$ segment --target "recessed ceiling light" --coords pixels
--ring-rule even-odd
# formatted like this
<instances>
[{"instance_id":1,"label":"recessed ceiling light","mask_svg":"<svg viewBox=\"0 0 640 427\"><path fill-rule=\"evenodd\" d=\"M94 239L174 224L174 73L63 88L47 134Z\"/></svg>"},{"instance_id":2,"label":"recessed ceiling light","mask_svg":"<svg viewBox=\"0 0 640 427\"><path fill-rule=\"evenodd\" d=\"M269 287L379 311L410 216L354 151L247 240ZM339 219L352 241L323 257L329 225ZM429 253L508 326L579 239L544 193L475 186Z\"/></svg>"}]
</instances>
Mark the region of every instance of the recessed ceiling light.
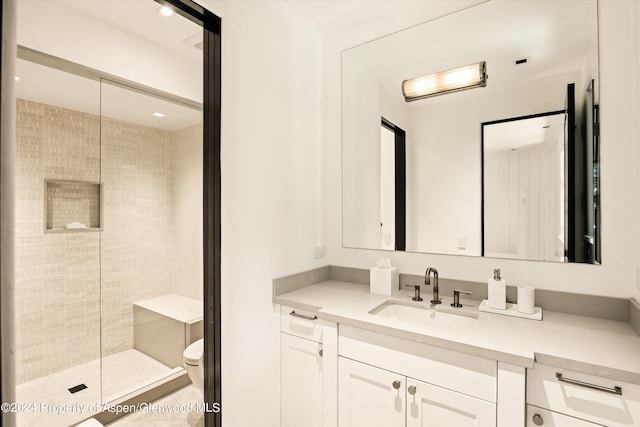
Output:
<instances>
[{"instance_id":1,"label":"recessed ceiling light","mask_svg":"<svg viewBox=\"0 0 640 427\"><path fill-rule=\"evenodd\" d=\"M21 80L21 77L20 76L16 76L14 77L15 81L16 82L17 82Z\"/></svg>"},{"instance_id":2,"label":"recessed ceiling light","mask_svg":"<svg viewBox=\"0 0 640 427\"><path fill-rule=\"evenodd\" d=\"M165 114L164 114L160 112L156 112L152 114L154 116L160 118L165 117Z\"/></svg>"},{"instance_id":3,"label":"recessed ceiling light","mask_svg":"<svg viewBox=\"0 0 640 427\"><path fill-rule=\"evenodd\" d=\"M173 15L174 13L173 9L167 6L163 6L158 9L158 10L162 15L168 17Z\"/></svg>"}]
</instances>

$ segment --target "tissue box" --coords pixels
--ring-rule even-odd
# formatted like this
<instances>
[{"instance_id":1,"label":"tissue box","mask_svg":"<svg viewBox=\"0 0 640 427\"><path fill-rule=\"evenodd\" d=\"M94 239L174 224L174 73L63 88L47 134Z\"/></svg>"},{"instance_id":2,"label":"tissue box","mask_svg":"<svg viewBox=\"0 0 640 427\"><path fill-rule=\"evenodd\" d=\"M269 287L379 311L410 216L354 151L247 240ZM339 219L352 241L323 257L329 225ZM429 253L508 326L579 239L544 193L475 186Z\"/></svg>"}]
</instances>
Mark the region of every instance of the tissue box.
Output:
<instances>
[{"instance_id":1,"label":"tissue box","mask_svg":"<svg viewBox=\"0 0 640 427\"><path fill-rule=\"evenodd\" d=\"M370 270L370 292L373 293L387 295L391 295L399 291L399 271L398 267L387 268L379 267L372 267Z\"/></svg>"}]
</instances>

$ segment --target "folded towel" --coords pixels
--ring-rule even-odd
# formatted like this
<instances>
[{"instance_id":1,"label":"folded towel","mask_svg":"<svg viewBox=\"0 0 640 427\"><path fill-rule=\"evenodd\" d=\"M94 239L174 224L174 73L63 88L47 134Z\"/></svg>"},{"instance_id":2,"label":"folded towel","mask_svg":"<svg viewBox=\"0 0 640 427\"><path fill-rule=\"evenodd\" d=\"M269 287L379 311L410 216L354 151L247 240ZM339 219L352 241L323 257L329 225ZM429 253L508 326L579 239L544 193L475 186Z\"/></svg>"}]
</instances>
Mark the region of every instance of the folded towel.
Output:
<instances>
[{"instance_id":1,"label":"folded towel","mask_svg":"<svg viewBox=\"0 0 640 427\"><path fill-rule=\"evenodd\" d=\"M70 223L65 225L64 228L67 229L81 229L86 228L86 224L84 224L77 222L72 222Z\"/></svg>"}]
</instances>

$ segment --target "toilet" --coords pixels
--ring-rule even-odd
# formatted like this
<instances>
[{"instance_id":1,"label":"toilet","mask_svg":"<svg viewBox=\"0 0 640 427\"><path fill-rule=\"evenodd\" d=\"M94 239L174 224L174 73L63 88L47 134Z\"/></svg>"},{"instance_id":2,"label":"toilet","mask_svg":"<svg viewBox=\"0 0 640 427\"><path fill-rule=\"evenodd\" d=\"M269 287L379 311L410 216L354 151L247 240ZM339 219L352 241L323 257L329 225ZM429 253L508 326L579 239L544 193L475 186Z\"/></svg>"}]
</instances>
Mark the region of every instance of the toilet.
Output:
<instances>
[{"instance_id":1,"label":"toilet","mask_svg":"<svg viewBox=\"0 0 640 427\"><path fill-rule=\"evenodd\" d=\"M183 353L183 358L184 366L194 386L202 393L204 389L204 363L203 359L204 347L204 339L199 339L188 346Z\"/></svg>"}]
</instances>

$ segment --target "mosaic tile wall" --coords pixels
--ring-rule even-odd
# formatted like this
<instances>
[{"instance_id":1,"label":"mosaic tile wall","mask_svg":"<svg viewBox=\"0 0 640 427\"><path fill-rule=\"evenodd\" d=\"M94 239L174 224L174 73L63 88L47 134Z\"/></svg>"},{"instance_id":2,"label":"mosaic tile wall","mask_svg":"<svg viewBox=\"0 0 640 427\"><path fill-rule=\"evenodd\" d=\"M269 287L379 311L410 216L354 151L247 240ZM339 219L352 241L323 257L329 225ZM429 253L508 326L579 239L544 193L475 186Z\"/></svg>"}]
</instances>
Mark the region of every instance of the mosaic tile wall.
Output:
<instances>
[{"instance_id":1,"label":"mosaic tile wall","mask_svg":"<svg viewBox=\"0 0 640 427\"><path fill-rule=\"evenodd\" d=\"M102 281L102 354L106 355L133 348L133 302L172 292L171 232L172 222L171 132L103 118L101 148L100 143L100 120L98 116L24 100L17 100L17 111L16 290L16 372L17 384L100 357L100 285ZM103 182L103 232L44 233L44 179ZM100 154L103 163L100 171Z\"/></svg>"}]
</instances>

